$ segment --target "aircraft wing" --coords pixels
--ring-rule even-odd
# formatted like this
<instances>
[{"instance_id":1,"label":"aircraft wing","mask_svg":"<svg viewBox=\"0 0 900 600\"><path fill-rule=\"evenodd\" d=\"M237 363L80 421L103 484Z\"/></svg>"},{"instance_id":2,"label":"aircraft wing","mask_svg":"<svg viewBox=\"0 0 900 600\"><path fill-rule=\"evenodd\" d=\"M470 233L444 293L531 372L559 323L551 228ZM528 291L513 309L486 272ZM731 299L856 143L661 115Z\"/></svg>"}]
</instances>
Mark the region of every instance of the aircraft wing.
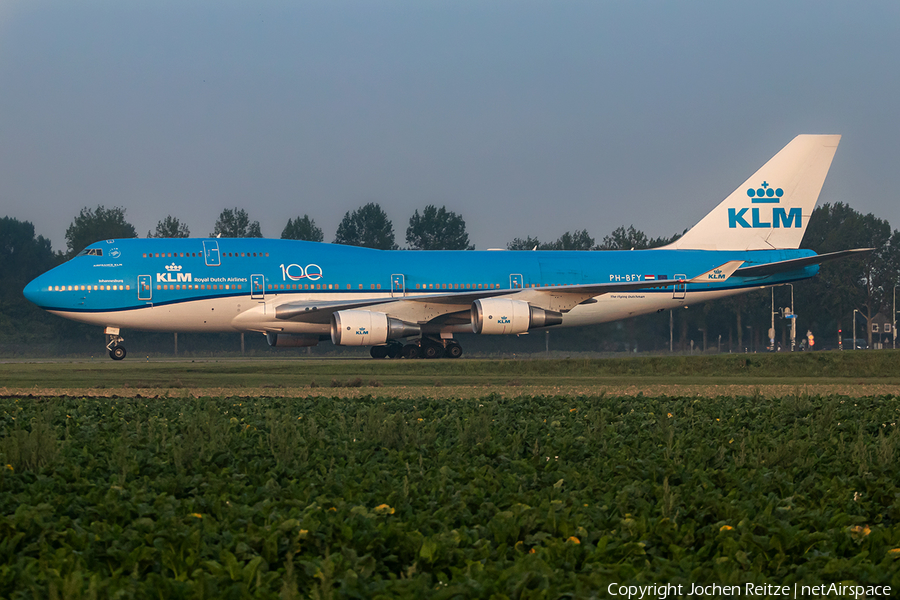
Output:
<instances>
[{"instance_id":1,"label":"aircraft wing","mask_svg":"<svg viewBox=\"0 0 900 600\"><path fill-rule=\"evenodd\" d=\"M734 273L735 276L746 277L762 277L774 274L795 270L812 265L819 264L853 255L861 256L874 251L874 248L860 248L795 259L757 265L752 265L737 269Z\"/></svg>"},{"instance_id":2,"label":"aircraft wing","mask_svg":"<svg viewBox=\"0 0 900 600\"><path fill-rule=\"evenodd\" d=\"M276 319L313 323L328 323L333 312L344 310L365 309L377 307L380 312L394 313L397 307L411 303L446 306L448 310L439 310L443 313L466 309L477 299L515 294L521 292L521 289L492 290L488 289L449 294L445 293L421 294L387 298L367 298L345 301L315 301L291 302L279 305L275 309Z\"/></svg>"},{"instance_id":3,"label":"aircraft wing","mask_svg":"<svg viewBox=\"0 0 900 600\"><path fill-rule=\"evenodd\" d=\"M664 279L606 283L551 286L538 288L521 288L498 290L482 290L452 293L421 294L390 298L366 298L344 301L309 301L284 303L275 307L275 319L311 323L328 323L333 313L341 310L370 309L385 313L406 321L423 323L448 314L468 310L474 300L494 297L514 295L539 307L564 312L589 299L599 295L667 287L689 283L708 283L724 281L736 271L743 261L736 259L690 279Z\"/></svg>"}]
</instances>

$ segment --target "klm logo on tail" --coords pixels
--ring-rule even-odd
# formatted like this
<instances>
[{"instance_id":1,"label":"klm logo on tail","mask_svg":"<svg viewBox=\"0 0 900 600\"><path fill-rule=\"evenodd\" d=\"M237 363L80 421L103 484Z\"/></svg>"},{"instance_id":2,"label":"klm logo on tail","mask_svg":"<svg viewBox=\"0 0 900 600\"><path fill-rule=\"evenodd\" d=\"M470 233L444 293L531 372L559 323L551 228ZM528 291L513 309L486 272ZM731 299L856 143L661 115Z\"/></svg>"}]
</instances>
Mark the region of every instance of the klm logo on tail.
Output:
<instances>
[{"instance_id":1,"label":"klm logo on tail","mask_svg":"<svg viewBox=\"0 0 900 600\"><path fill-rule=\"evenodd\" d=\"M729 228L801 228L802 212L800 207L792 208L787 210L777 205L768 210L764 207L740 208L742 209L728 208ZM751 199L751 204L779 204L784 193L781 188L772 188L765 180L758 189L749 188L746 193Z\"/></svg>"}]
</instances>

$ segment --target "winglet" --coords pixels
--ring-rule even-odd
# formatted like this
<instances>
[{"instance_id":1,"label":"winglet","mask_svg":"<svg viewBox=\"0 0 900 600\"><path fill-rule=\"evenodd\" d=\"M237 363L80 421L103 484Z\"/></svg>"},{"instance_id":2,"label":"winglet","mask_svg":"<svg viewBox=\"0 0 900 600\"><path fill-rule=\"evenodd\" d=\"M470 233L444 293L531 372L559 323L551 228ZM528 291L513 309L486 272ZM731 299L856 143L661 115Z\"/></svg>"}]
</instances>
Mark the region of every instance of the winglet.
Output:
<instances>
[{"instance_id":1,"label":"winglet","mask_svg":"<svg viewBox=\"0 0 900 600\"><path fill-rule=\"evenodd\" d=\"M727 262L709 271L688 280L689 283L714 282L720 282L726 280L745 262L741 260L736 260Z\"/></svg>"}]
</instances>

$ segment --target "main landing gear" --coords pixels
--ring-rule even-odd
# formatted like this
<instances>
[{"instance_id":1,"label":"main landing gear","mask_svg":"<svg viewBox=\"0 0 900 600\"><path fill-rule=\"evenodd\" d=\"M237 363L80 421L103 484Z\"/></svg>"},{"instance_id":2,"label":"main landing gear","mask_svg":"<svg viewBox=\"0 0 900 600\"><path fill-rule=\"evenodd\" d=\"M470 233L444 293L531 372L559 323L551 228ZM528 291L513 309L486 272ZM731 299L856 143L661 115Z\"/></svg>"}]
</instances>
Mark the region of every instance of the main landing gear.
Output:
<instances>
[{"instance_id":1,"label":"main landing gear","mask_svg":"<svg viewBox=\"0 0 900 600\"><path fill-rule=\"evenodd\" d=\"M370 353L373 358L404 358L408 359L423 358L459 358L463 352L461 345L453 340L445 340L433 338L421 338L405 344L393 340L384 345L374 346L370 349Z\"/></svg>"},{"instance_id":2,"label":"main landing gear","mask_svg":"<svg viewBox=\"0 0 900 600\"><path fill-rule=\"evenodd\" d=\"M123 360L126 356L127 353L124 344L124 339L119 334L119 328L106 328L105 332L107 339L107 343L106 347L108 351L110 358L117 361Z\"/></svg>"}]
</instances>

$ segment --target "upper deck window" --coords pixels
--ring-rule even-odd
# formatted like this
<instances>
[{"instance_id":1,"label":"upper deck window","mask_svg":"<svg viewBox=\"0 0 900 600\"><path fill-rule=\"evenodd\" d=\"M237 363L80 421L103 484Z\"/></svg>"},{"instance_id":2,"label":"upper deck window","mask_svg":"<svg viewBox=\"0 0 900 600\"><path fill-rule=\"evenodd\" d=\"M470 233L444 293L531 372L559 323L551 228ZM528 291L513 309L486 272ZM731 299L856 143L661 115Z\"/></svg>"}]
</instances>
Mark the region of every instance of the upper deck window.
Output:
<instances>
[{"instance_id":1,"label":"upper deck window","mask_svg":"<svg viewBox=\"0 0 900 600\"><path fill-rule=\"evenodd\" d=\"M82 256L86 255L93 256L98 256L102 257L103 253L102 249L98 248L85 248L76 256Z\"/></svg>"}]
</instances>

